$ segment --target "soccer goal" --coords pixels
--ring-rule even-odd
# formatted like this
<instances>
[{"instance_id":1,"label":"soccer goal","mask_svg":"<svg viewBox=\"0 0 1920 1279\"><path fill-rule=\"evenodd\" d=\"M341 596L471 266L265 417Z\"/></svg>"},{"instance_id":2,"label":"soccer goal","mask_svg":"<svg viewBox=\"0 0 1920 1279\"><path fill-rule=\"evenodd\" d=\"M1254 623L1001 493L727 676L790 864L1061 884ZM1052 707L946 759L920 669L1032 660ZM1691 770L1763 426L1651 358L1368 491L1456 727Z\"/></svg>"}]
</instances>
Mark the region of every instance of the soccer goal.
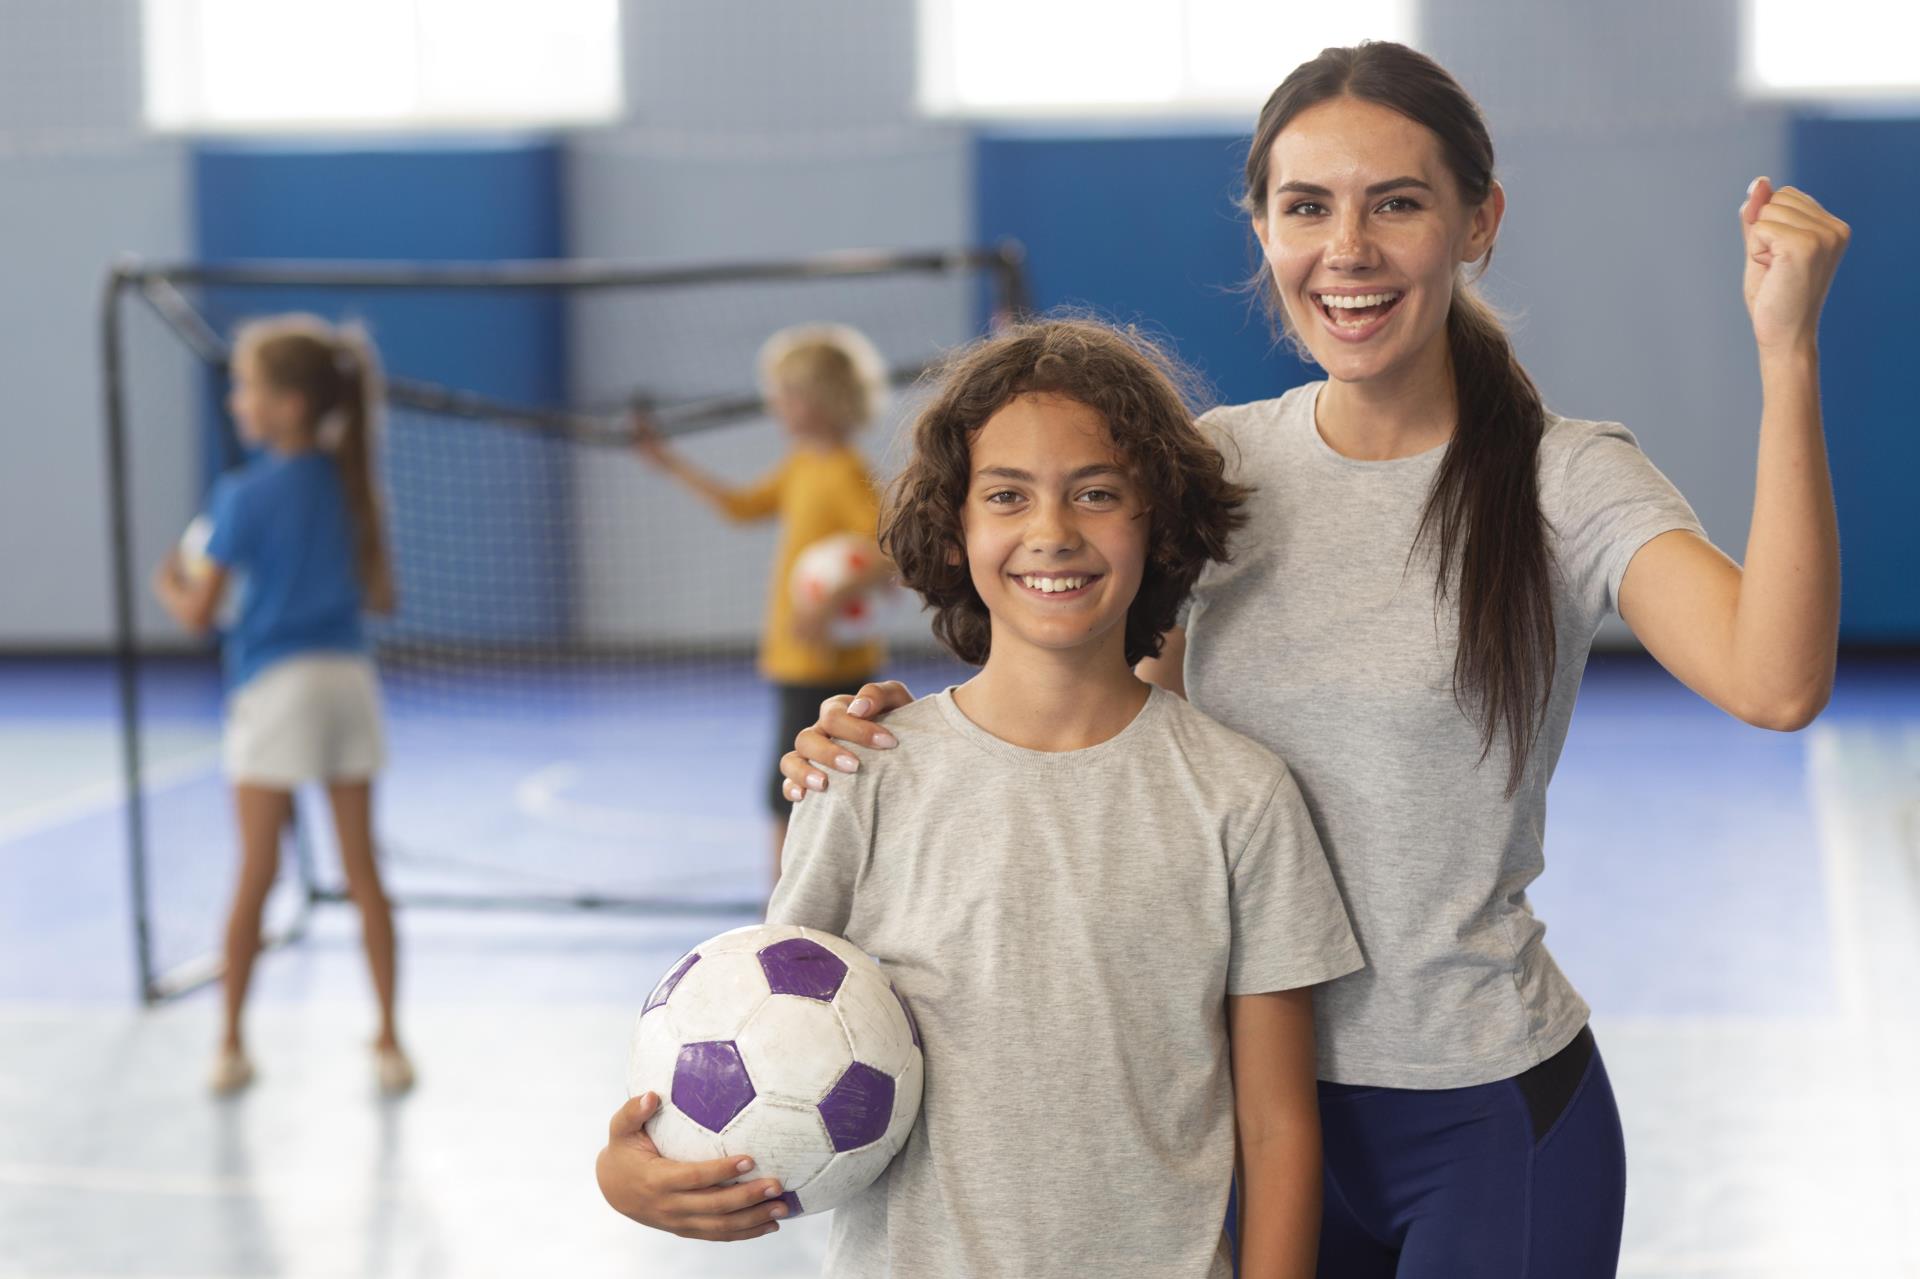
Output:
<instances>
[{"instance_id":1,"label":"soccer goal","mask_svg":"<svg viewBox=\"0 0 1920 1279\"><path fill-rule=\"evenodd\" d=\"M884 355L897 394L860 441L884 483L922 371L945 351L1025 308L1020 251L1006 246L933 252L849 252L785 261L658 267L583 260L481 263L120 263L108 273L101 316L106 469L131 910L142 997L160 1001L218 976L217 944L237 854L219 750L221 687L213 648L182 635L147 598L146 576L196 512L213 477L244 459L223 405L230 338L245 319L296 310L363 324L386 363L387 403L377 454L400 606L370 628L384 702L389 761L375 792L382 869L396 906L743 916L760 910L768 877L765 799L773 729L772 694L753 672L774 529L725 525L633 457L628 412L638 400L699 464L743 482L771 470L785 449L756 384L756 352L786 324L836 321L862 330ZM269 945L297 938L315 907L347 900L323 804L302 794L269 914ZM932 652L924 619L903 612L890 635L896 655Z\"/></svg>"}]
</instances>

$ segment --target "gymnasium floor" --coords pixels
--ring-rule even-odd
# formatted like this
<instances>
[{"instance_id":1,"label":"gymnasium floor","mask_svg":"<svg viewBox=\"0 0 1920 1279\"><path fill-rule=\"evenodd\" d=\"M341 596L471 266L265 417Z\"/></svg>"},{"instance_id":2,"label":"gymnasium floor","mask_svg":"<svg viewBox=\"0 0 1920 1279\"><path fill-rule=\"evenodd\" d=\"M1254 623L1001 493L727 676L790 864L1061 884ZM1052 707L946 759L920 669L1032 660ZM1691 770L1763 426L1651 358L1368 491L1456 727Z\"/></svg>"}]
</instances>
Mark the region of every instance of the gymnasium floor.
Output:
<instances>
[{"instance_id":1,"label":"gymnasium floor","mask_svg":"<svg viewBox=\"0 0 1920 1279\"><path fill-rule=\"evenodd\" d=\"M0 1110L0 1276L816 1275L828 1222L803 1219L759 1243L718 1248L658 1236L622 1221L599 1200L591 1166L616 1103L632 1013L662 967L691 943L740 919L410 911L402 917L404 1025L423 1083L403 1101L376 1100L365 1051L372 1022L352 919L336 907L317 914L305 941L261 961L250 1028L261 1080L244 1098L216 1103L200 1087L218 1011L209 991L150 1012L134 1001L111 680L102 663L0 663ZM1533 895L1557 957L1589 999L1626 1118L1631 1166L1624 1276L1920 1276L1920 1108L1910 1084L1920 1052L1920 665L1849 662L1833 707L1808 733L1781 737L1734 724L1639 660L1605 659L1592 667L1551 798L1549 871ZM579 708L590 718L531 717L523 701L427 682L390 693L395 762L382 815L399 884L547 891L585 883L727 900L759 882L765 842L756 818L767 699L747 670L708 667L696 676L545 685L546 707ZM218 927L228 836L205 673L182 666L146 682L161 945L186 955ZM916 690L937 687L941 671L910 671Z\"/></svg>"}]
</instances>

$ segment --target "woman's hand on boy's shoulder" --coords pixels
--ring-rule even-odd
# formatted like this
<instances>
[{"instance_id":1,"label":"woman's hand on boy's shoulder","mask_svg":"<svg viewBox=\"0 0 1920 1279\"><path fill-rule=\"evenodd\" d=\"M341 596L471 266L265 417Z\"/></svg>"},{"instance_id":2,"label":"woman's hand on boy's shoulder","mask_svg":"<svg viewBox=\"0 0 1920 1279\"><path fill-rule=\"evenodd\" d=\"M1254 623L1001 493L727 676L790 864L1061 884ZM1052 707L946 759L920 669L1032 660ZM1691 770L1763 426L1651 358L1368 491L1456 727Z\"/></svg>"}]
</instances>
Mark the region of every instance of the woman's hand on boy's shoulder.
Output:
<instances>
[{"instance_id":1,"label":"woman's hand on boy's shoulder","mask_svg":"<svg viewBox=\"0 0 1920 1279\"><path fill-rule=\"evenodd\" d=\"M610 1124L609 1141L597 1160L597 1177L604 1196L617 1211L645 1225L685 1238L725 1242L756 1238L778 1230L778 1219L788 1214L778 1181L768 1179L730 1185L726 1183L752 1169L751 1159L725 1159L695 1162L673 1161L662 1156L643 1127L660 1105L656 1094L647 1093L630 1100L616 1112Z\"/></svg>"},{"instance_id":2,"label":"woman's hand on boy's shoulder","mask_svg":"<svg viewBox=\"0 0 1920 1279\"><path fill-rule=\"evenodd\" d=\"M784 795L793 803L801 802L807 792L827 790L826 769L852 774L858 770L859 762L841 743L891 750L898 742L877 720L889 712L905 706L916 700L908 688L898 680L866 684L855 694L833 696L822 703L816 724L800 732L793 749L780 759Z\"/></svg>"}]
</instances>

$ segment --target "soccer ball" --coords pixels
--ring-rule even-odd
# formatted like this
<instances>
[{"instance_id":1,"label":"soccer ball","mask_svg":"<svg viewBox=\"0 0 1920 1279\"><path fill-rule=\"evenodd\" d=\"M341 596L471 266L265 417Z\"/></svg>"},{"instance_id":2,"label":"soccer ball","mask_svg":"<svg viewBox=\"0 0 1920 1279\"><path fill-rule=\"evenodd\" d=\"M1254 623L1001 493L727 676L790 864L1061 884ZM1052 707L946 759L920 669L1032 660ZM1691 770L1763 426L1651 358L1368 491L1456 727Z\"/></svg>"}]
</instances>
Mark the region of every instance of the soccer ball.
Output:
<instances>
[{"instance_id":1,"label":"soccer ball","mask_svg":"<svg viewBox=\"0 0 1920 1279\"><path fill-rule=\"evenodd\" d=\"M778 1178L790 1213L821 1212L837 1206L871 1184L905 1143L919 1111L924 1069L919 1033L906 1004L874 959L839 937L800 927L767 925L734 929L704 943L677 961L648 996L634 1035L628 1078L630 1096L655 1091L662 1102L646 1129L663 1156L684 1162L750 1156L757 1166L742 1180Z\"/></svg>"},{"instance_id":2,"label":"soccer ball","mask_svg":"<svg viewBox=\"0 0 1920 1279\"><path fill-rule=\"evenodd\" d=\"M795 560L790 581L795 603L818 604L872 564L875 553L869 540L852 533L832 535L809 544ZM899 594L899 588L888 582L849 600L828 620L827 631L833 642L843 645L857 644L874 637Z\"/></svg>"},{"instance_id":3,"label":"soccer ball","mask_svg":"<svg viewBox=\"0 0 1920 1279\"><path fill-rule=\"evenodd\" d=\"M212 562L206 553L213 531L211 519L206 515L202 514L195 517L183 532L178 545L178 561L183 575L191 582L197 582L205 577L212 567Z\"/></svg>"}]
</instances>

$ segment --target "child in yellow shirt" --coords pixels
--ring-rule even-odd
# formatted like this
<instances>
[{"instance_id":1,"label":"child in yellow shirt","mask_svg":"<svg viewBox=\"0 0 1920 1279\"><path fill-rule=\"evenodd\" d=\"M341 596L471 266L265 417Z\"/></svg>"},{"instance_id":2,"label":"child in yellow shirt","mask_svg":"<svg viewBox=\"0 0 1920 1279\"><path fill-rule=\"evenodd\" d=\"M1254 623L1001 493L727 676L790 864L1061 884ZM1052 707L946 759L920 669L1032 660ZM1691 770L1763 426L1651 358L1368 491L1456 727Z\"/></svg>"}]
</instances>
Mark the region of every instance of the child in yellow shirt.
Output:
<instances>
[{"instance_id":1,"label":"child in yellow shirt","mask_svg":"<svg viewBox=\"0 0 1920 1279\"><path fill-rule=\"evenodd\" d=\"M767 802L774 819L773 846L776 878L790 808L782 793L777 761L800 731L815 721L822 700L874 676L884 656L878 640L848 645L832 641L826 623L849 600L891 578L893 569L877 547L878 500L871 474L850 438L878 412L885 393L884 367L864 336L844 326L810 325L781 330L764 345L759 362L763 394L789 440L789 454L775 470L751 486L737 487L694 466L660 437L643 415L634 417L635 447L643 459L701 498L732 523L778 518L780 527L759 654L759 670L775 687L778 709L772 768L768 769ZM868 567L821 601L797 603L791 585L795 562L808 547L825 538L850 532L869 543Z\"/></svg>"}]
</instances>

